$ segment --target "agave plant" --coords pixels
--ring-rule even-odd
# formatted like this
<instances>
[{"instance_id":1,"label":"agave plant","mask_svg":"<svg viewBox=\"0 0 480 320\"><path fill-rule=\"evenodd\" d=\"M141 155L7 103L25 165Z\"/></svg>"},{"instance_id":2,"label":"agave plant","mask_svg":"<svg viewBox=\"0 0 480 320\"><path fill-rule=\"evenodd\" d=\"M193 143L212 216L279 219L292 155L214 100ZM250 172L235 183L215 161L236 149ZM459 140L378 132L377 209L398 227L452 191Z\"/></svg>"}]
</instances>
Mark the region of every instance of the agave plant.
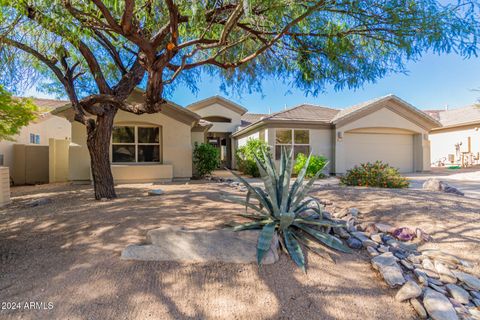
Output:
<instances>
[{"instance_id":1,"label":"agave plant","mask_svg":"<svg viewBox=\"0 0 480 320\"><path fill-rule=\"evenodd\" d=\"M297 266L305 272L305 259L301 245L322 256L329 255L321 248L332 248L344 252L350 252L349 248L339 239L327 232L333 227L339 227L343 225L323 218L322 213L322 206L318 200L307 195L314 182L321 173L321 169L308 182L304 182L311 155L308 158L305 164L298 174L295 182L290 186L293 164L292 150L287 156L286 149L282 148L279 168L277 169L270 153L263 152L264 162L255 157L256 162L264 184L264 188L252 186L243 178L234 172L231 173L248 189L246 200L240 202L246 205L246 214L241 215L254 221L235 226L234 230L238 231L242 230L261 229L257 245L257 261L260 266L263 258L270 248L273 238L276 232L283 251L288 253ZM255 204L250 201L253 196L259 203ZM249 213L248 208L254 211Z\"/></svg>"}]
</instances>

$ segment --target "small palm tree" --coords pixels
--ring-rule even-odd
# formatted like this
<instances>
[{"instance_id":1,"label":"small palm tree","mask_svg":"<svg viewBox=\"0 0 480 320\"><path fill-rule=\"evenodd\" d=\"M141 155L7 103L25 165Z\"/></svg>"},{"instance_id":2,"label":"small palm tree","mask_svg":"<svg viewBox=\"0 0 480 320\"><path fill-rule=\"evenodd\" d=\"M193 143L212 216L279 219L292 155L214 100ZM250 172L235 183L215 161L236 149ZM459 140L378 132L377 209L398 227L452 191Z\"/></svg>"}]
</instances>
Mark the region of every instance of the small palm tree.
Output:
<instances>
[{"instance_id":1,"label":"small palm tree","mask_svg":"<svg viewBox=\"0 0 480 320\"><path fill-rule=\"evenodd\" d=\"M255 159L262 179L264 183L264 188L254 187L236 173L232 172L240 182L244 184L248 191L246 201L241 201L247 208L251 208L255 212L242 215L254 221L235 226L235 231L254 229L261 229L257 245L257 263L260 265L264 256L268 251L275 233L277 233L281 247L305 273L305 260L301 245L322 256L329 256L321 246L331 248L344 252L350 252L349 248L345 246L341 240L328 233L331 227L339 227L343 224L324 219L322 215L322 207L318 200L307 195L314 182L318 178L326 164L305 184L304 180L310 160L311 154L299 173L295 182L290 186L291 177L293 169L293 161L292 150L288 156L286 150L282 147L280 163L278 171L270 153L263 152L265 161L261 161L256 155ZM250 202L251 197L259 201L257 205ZM312 214L308 214L311 209Z\"/></svg>"}]
</instances>

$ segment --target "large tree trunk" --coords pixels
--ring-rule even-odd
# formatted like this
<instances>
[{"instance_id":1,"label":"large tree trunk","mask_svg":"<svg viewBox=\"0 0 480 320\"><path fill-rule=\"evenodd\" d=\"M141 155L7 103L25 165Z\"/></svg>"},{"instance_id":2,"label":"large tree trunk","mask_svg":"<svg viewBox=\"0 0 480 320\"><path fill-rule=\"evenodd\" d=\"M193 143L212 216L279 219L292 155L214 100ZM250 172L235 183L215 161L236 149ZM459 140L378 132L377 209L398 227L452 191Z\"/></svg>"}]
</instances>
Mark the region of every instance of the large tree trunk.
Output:
<instances>
[{"instance_id":1,"label":"large tree trunk","mask_svg":"<svg viewBox=\"0 0 480 320\"><path fill-rule=\"evenodd\" d=\"M116 198L110 160L109 151L114 118L118 109L113 106L107 106L104 108L105 114L97 116L96 121L92 122L87 125L87 144L91 161L91 167L94 185L95 200L99 200L103 198L109 199Z\"/></svg>"}]
</instances>

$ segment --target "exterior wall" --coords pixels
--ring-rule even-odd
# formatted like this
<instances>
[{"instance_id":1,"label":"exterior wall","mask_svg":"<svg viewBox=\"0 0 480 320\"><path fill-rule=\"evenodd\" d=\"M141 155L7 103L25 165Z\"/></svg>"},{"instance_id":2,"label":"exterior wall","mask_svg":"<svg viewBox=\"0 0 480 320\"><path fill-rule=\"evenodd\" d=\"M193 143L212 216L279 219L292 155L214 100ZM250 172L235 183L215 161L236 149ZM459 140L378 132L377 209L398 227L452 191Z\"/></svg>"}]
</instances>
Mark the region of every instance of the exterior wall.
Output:
<instances>
[{"instance_id":1,"label":"exterior wall","mask_svg":"<svg viewBox=\"0 0 480 320\"><path fill-rule=\"evenodd\" d=\"M195 145L195 143L200 144L205 142L205 133L203 132L191 132L192 147L196 146Z\"/></svg>"},{"instance_id":2,"label":"exterior wall","mask_svg":"<svg viewBox=\"0 0 480 320\"><path fill-rule=\"evenodd\" d=\"M430 160L428 155L430 154L430 147L428 139L428 132L423 128L413 122L386 108L382 108L359 119L335 128L335 134L333 138L335 142L335 173L342 174L348 170L347 163L348 151L342 137L349 132L376 134L398 134L419 135L419 138L413 139L413 171L426 171L430 170ZM382 159L382 149L378 148L375 152L378 152L378 156L370 155L374 158Z\"/></svg>"},{"instance_id":3,"label":"exterior wall","mask_svg":"<svg viewBox=\"0 0 480 320\"><path fill-rule=\"evenodd\" d=\"M15 185L49 183L49 146L15 144L14 146L13 156L15 165L12 174L12 178Z\"/></svg>"},{"instance_id":4,"label":"exterior wall","mask_svg":"<svg viewBox=\"0 0 480 320\"><path fill-rule=\"evenodd\" d=\"M49 183L64 182L68 181L69 163L69 150L70 140L62 140L50 139L49 144Z\"/></svg>"},{"instance_id":5,"label":"exterior wall","mask_svg":"<svg viewBox=\"0 0 480 320\"><path fill-rule=\"evenodd\" d=\"M170 180L173 178L190 178L192 175L192 135L190 126L165 115L161 113L151 114L137 115L121 111L119 111L114 120L114 125L152 125L161 127L161 150L162 164L112 164L112 172L116 183L130 182ZM90 180L90 159L86 142L86 128L80 124L73 123L72 130L72 143L75 145L70 148L70 158L69 163L70 171L69 176L71 180L75 181Z\"/></svg>"},{"instance_id":6,"label":"exterior wall","mask_svg":"<svg viewBox=\"0 0 480 320\"><path fill-rule=\"evenodd\" d=\"M8 166L10 169L10 173L12 173L14 169L13 152L13 144L30 144L30 133L40 135L40 145L48 145L51 138L58 139L70 139L71 135L71 125L69 121L64 118L52 115L47 115L48 119L43 119L38 122L32 122L27 126L22 128L19 134L12 139L15 141L0 141L0 154L3 154L4 158L4 166Z\"/></svg>"},{"instance_id":7,"label":"exterior wall","mask_svg":"<svg viewBox=\"0 0 480 320\"><path fill-rule=\"evenodd\" d=\"M238 113L233 111L218 103L213 103L213 104L195 111L195 113L199 114L202 118L212 116L219 116L227 118L232 119L231 123L212 122L213 124L212 128L210 128L209 132L234 132L241 123L241 115Z\"/></svg>"},{"instance_id":8,"label":"exterior wall","mask_svg":"<svg viewBox=\"0 0 480 320\"><path fill-rule=\"evenodd\" d=\"M475 125L447 129L437 130L430 132L431 148L431 159L433 163L445 157L448 162L448 155L451 154L456 155L455 144L456 144L461 142L460 151L463 152L468 152L468 137L470 137L471 143L471 149L470 151L476 155L480 152L480 123Z\"/></svg>"},{"instance_id":9,"label":"exterior wall","mask_svg":"<svg viewBox=\"0 0 480 320\"><path fill-rule=\"evenodd\" d=\"M4 206L10 203L10 179L9 168L7 167L1 167L0 165L0 207Z\"/></svg>"},{"instance_id":10,"label":"exterior wall","mask_svg":"<svg viewBox=\"0 0 480 320\"><path fill-rule=\"evenodd\" d=\"M259 139L260 133L260 131L256 131L251 133L250 134L243 137L239 139L238 140L238 147L241 147L247 144L248 140L253 139Z\"/></svg>"}]
</instances>

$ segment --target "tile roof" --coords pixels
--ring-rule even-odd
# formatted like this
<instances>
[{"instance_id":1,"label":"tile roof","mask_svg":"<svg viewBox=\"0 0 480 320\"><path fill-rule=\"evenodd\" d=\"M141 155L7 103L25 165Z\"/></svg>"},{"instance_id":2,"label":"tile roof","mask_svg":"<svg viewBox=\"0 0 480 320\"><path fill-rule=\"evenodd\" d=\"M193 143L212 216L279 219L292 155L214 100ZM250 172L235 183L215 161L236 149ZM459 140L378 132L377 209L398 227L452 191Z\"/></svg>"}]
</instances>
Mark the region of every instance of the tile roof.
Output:
<instances>
[{"instance_id":1,"label":"tile roof","mask_svg":"<svg viewBox=\"0 0 480 320\"><path fill-rule=\"evenodd\" d=\"M331 121L339 111L338 109L334 109L327 107L308 104L304 104L282 111L273 114L266 117L265 120L283 120L306 121L315 121L327 123L330 123Z\"/></svg>"},{"instance_id":2,"label":"tile roof","mask_svg":"<svg viewBox=\"0 0 480 320\"><path fill-rule=\"evenodd\" d=\"M440 123L444 126L454 126L478 122L480 123L480 105L476 104L461 108L442 111L438 113Z\"/></svg>"},{"instance_id":3,"label":"tile roof","mask_svg":"<svg viewBox=\"0 0 480 320\"><path fill-rule=\"evenodd\" d=\"M241 116L241 127L245 127L262 119L268 116L268 114L261 114L251 113L247 113Z\"/></svg>"},{"instance_id":4,"label":"tile roof","mask_svg":"<svg viewBox=\"0 0 480 320\"><path fill-rule=\"evenodd\" d=\"M69 101L65 100L45 99L37 98L33 98L33 102L41 111L45 111L49 112L59 107L65 106L65 105L70 103Z\"/></svg>"},{"instance_id":5,"label":"tile roof","mask_svg":"<svg viewBox=\"0 0 480 320\"><path fill-rule=\"evenodd\" d=\"M374 103L387 98L392 97L394 96L392 95L388 95L380 97L379 97L351 106L341 110L336 115L331 121L335 122L352 114L363 109L368 106Z\"/></svg>"}]
</instances>

